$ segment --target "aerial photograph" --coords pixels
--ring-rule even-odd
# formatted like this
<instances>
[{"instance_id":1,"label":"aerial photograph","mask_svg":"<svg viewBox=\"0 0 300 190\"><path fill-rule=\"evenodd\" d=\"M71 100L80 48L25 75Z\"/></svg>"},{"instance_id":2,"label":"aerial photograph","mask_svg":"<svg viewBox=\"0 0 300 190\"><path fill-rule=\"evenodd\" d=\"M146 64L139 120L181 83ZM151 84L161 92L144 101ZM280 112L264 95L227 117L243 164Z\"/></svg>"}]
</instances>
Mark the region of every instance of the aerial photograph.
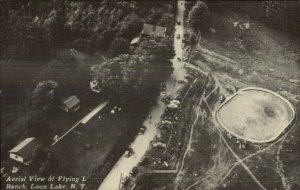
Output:
<instances>
[{"instance_id":1,"label":"aerial photograph","mask_svg":"<svg viewBox=\"0 0 300 190\"><path fill-rule=\"evenodd\" d=\"M1 158L1 190L300 190L300 0L295 1L189 0L0 0L0 96Z\"/></svg>"}]
</instances>

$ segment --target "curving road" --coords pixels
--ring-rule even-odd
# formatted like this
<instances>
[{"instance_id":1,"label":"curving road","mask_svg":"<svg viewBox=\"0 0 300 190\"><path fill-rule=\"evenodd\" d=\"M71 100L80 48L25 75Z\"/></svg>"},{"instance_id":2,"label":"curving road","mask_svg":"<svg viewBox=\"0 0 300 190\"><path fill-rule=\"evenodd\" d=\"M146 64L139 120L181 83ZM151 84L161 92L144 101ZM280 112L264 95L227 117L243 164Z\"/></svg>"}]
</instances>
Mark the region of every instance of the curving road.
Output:
<instances>
[{"instance_id":1,"label":"curving road","mask_svg":"<svg viewBox=\"0 0 300 190\"><path fill-rule=\"evenodd\" d=\"M119 183L122 176L123 180L130 172L142 159L150 145L150 142L153 140L157 133L156 125L160 122L161 115L162 115L166 106L160 99L164 96L162 95L158 97L156 106L152 108L147 118L144 123L147 129L143 135L138 135L135 140L130 147L134 150L135 154L128 158L124 157L124 155L121 157L104 180L98 189L99 190L118 190L120 185ZM174 96L181 85L176 82L183 79L184 79L185 72L183 63L177 59L178 57L181 59L183 54L182 45L183 28L184 6L184 1L178 1L177 14L177 21L181 21L181 25L176 24L175 29L174 41L175 55L173 59L171 60L174 68L172 75L166 83L166 95L172 95ZM176 37L178 34L181 36L178 40Z\"/></svg>"}]
</instances>

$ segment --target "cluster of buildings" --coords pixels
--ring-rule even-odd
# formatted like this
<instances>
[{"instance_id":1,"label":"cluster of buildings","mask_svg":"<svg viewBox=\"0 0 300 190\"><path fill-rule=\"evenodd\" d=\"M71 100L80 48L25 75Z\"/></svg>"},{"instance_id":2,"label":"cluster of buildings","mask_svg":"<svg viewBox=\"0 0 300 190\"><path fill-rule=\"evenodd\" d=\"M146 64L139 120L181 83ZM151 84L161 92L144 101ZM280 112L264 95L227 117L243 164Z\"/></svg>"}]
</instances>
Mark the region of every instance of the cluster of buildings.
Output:
<instances>
[{"instance_id":1,"label":"cluster of buildings","mask_svg":"<svg viewBox=\"0 0 300 190\"><path fill-rule=\"evenodd\" d=\"M25 139L9 151L9 157L14 160L22 163L26 165L29 165L34 151L37 147L42 145L41 142L34 137L30 137ZM139 35L133 38L130 44L132 48L133 47L136 47L141 41L143 37L148 36L161 37L165 37L166 35L167 28L165 27L154 25L144 23L143 28ZM60 109L67 113L72 113L78 111L80 108L80 100L76 95L72 95L61 100ZM90 89L96 93L100 93L100 89L98 85L96 80L94 80L90 82Z\"/></svg>"},{"instance_id":2,"label":"cluster of buildings","mask_svg":"<svg viewBox=\"0 0 300 190\"><path fill-rule=\"evenodd\" d=\"M30 137L25 139L9 151L9 157L14 160L24 164L28 165L31 163L35 149L40 146L42 146L41 142L36 138L34 137ZM60 109L68 113L72 113L75 112L80 109L80 101L78 97L74 95L68 97L63 99L60 105Z\"/></svg>"}]
</instances>

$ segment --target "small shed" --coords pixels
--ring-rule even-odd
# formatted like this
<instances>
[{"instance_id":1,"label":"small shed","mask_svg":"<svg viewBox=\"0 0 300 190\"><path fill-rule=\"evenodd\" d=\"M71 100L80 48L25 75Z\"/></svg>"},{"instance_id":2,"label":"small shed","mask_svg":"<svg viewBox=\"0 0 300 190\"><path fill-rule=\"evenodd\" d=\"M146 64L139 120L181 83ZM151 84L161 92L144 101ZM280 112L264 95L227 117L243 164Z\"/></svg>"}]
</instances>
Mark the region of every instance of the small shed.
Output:
<instances>
[{"instance_id":1,"label":"small shed","mask_svg":"<svg viewBox=\"0 0 300 190\"><path fill-rule=\"evenodd\" d=\"M64 99L63 100L60 107L63 111L68 112L76 112L79 108L80 110L80 100L74 95L69 97L68 97Z\"/></svg>"},{"instance_id":2,"label":"small shed","mask_svg":"<svg viewBox=\"0 0 300 190\"><path fill-rule=\"evenodd\" d=\"M32 157L33 152L34 152L36 147L40 146L42 144L34 137L29 137L31 138L27 138L20 143L12 149L9 152L9 157L12 159L25 164L29 162Z\"/></svg>"}]
</instances>

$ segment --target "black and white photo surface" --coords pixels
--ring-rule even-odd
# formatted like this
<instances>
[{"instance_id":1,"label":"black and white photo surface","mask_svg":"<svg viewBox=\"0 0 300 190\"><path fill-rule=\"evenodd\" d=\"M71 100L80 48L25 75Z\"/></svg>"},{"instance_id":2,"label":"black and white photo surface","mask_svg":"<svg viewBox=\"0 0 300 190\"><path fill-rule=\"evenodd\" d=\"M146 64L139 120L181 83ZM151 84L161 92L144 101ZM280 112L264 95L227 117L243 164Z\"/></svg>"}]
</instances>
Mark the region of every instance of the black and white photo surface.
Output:
<instances>
[{"instance_id":1,"label":"black and white photo surface","mask_svg":"<svg viewBox=\"0 0 300 190\"><path fill-rule=\"evenodd\" d=\"M81 0L77 1L59 0L0 0L0 39L1 189L6 190L220 190L300 190L300 127L299 123L300 101L300 1L271 1L129 0Z\"/></svg>"}]
</instances>

